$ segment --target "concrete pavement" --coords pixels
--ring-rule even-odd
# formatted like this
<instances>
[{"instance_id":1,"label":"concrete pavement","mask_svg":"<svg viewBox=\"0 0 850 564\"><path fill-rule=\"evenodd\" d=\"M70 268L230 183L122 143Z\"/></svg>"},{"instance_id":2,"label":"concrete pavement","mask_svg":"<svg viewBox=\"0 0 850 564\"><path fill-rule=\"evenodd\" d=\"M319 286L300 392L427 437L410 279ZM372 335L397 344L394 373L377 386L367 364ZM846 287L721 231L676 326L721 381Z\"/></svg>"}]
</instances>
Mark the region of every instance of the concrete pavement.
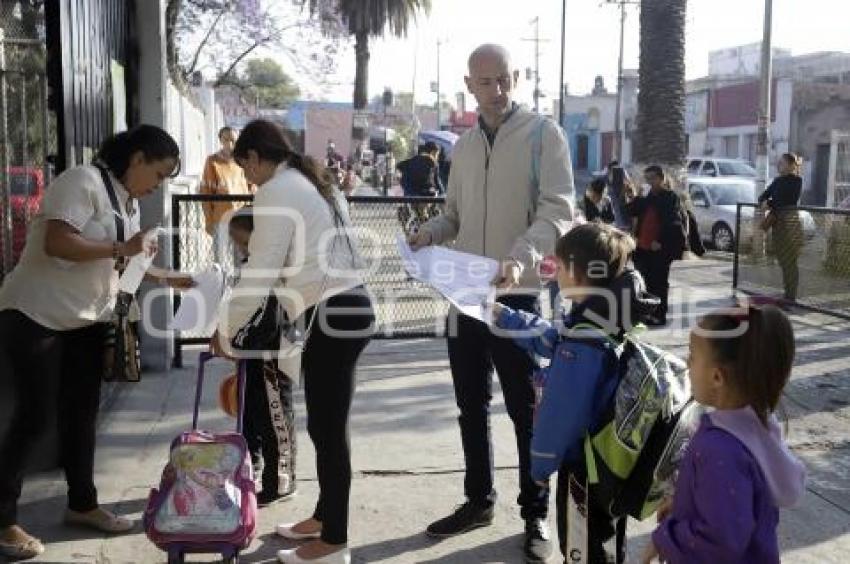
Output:
<instances>
[{"instance_id":1,"label":"concrete pavement","mask_svg":"<svg viewBox=\"0 0 850 564\"><path fill-rule=\"evenodd\" d=\"M355 471L352 493L350 538L355 562L440 563L521 562L522 524L515 506L517 472L515 442L500 394L494 400L493 430L497 485L500 495L494 526L439 543L423 536L424 525L452 510L462 499L462 457L451 381L443 340L373 341L361 360L352 419L353 464ZM816 314L794 313L798 352L794 374L786 395L791 444L810 469L808 494L797 508L783 512L780 533L784 562L803 563L846 562L850 547L850 365L850 324ZM96 477L102 502L119 512L138 518L166 460L170 440L190 423L194 381L193 366L163 374L146 374L141 384L126 387L101 419ZM130 535L110 538L64 527L59 523L64 505L64 483L56 472L31 477L26 484L20 512L21 523L48 543L48 550L37 562L123 564L164 562L163 554L148 542L139 528ZM700 312L729 303L731 263L711 260L676 264L671 302L682 304L685 319L664 330L651 332L649 338L683 356L686 352L687 327ZM305 431L303 397L298 393L299 451L298 455L299 497L260 511L259 537L244 555L243 562L274 562L276 550L289 546L273 534L275 524L309 516L316 496L314 451ZM230 367L217 360L205 392L202 427L223 428L234 423L217 410L215 396L219 379ZM653 524L629 523L630 554L638 554ZM196 354L187 350L186 361L195 362ZM215 561L198 557L192 561Z\"/></svg>"}]
</instances>

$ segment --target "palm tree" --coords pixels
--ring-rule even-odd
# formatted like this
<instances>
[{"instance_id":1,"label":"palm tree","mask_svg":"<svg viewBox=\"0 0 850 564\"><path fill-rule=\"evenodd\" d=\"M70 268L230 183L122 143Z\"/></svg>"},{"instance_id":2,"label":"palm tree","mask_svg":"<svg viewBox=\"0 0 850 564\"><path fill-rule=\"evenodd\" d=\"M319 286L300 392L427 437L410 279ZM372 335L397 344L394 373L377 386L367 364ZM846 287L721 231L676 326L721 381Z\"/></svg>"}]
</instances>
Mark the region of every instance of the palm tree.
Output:
<instances>
[{"instance_id":1,"label":"palm tree","mask_svg":"<svg viewBox=\"0 0 850 564\"><path fill-rule=\"evenodd\" d=\"M640 19L640 46L637 136L634 146L633 162L644 164L660 164L677 170L683 166L686 156L685 113L685 19L687 0L642 0Z\"/></svg>"},{"instance_id":2,"label":"palm tree","mask_svg":"<svg viewBox=\"0 0 850 564\"><path fill-rule=\"evenodd\" d=\"M335 0L335 8L347 27L349 34L355 37L356 72L353 99L354 111L366 109L368 101L368 70L370 54L369 49L369 37L382 37L387 29L396 37L406 36L410 22L420 10L428 14L431 8L431 0ZM367 135L365 128L353 127L352 134L354 148L360 147ZM315 13L327 3L320 0L310 0L310 10Z\"/></svg>"}]
</instances>

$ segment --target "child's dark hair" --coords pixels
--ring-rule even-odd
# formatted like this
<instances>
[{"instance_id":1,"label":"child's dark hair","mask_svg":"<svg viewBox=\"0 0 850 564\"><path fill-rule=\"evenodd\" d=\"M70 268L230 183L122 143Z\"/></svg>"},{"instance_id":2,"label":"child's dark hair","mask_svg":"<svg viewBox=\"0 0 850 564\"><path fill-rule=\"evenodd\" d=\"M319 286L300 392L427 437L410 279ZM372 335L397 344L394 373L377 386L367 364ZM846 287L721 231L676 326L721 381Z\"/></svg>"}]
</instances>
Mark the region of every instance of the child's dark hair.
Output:
<instances>
[{"instance_id":1,"label":"child's dark hair","mask_svg":"<svg viewBox=\"0 0 850 564\"><path fill-rule=\"evenodd\" d=\"M574 228L559 239L556 245L556 255L571 272L580 276L589 286L606 287L625 270L629 258L635 247L632 237L619 229L606 224L588 223Z\"/></svg>"},{"instance_id":2,"label":"child's dark hair","mask_svg":"<svg viewBox=\"0 0 850 564\"><path fill-rule=\"evenodd\" d=\"M290 167L296 169L308 179L328 202L333 202L334 194L333 179L327 170L317 161L311 157L299 153L295 151L282 129L278 125L266 120L254 120L246 125L239 135L233 150L233 156L237 159L246 159L250 150L256 152L259 158L276 164L285 163Z\"/></svg>"},{"instance_id":3,"label":"child's dark hair","mask_svg":"<svg viewBox=\"0 0 850 564\"><path fill-rule=\"evenodd\" d=\"M601 194L605 191L606 187L606 183L605 179L600 178L596 178L591 182L589 186L589 190L597 194Z\"/></svg>"},{"instance_id":4,"label":"child's dark hair","mask_svg":"<svg viewBox=\"0 0 850 564\"><path fill-rule=\"evenodd\" d=\"M99 148L96 158L104 164L120 180L126 173L130 165L130 160L136 153L141 152L146 162L160 161L169 158L173 158L177 164L170 177L176 176L180 170L180 150L175 140L164 130L156 126L146 124L142 124L127 130L113 135L104 140Z\"/></svg>"},{"instance_id":5,"label":"child's dark hair","mask_svg":"<svg viewBox=\"0 0 850 564\"><path fill-rule=\"evenodd\" d=\"M783 390L789 379L795 353L795 344L793 328L787 316L779 309L773 306L750 306L743 313L719 312L708 314L700 322L701 334L708 342L714 360L727 368L729 384L756 413L761 421L766 424L768 416L777 408Z\"/></svg>"},{"instance_id":6,"label":"child's dark hair","mask_svg":"<svg viewBox=\"0 0 850 564\"><path fill-rule=\"evenodd\" d=\"M253 207L249 205L241 208L232 214L229 224L229 229L235 229L242 230L250 233L253 232L254 227L253 218Z\"/></svg>"}]
</instances>

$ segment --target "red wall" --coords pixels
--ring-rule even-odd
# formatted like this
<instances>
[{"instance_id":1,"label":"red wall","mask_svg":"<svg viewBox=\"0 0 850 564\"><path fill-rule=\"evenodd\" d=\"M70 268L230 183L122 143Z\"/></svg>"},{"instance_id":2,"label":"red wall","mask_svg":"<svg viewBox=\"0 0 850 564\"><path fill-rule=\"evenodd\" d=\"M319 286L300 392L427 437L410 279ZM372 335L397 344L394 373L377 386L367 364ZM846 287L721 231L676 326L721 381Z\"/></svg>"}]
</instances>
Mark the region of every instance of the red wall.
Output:
<instances>
[{"instance_id":1,"label":"red wall","mask_svg":"<svg viewBox=\"0 0 850 564\"><path fill-rule=\"evenodd\" d=\"M744 84L724 87L711 91L709 103L709 127L730 127L750 125L757 125L757 119L759 107L759 82L752 82ZM772 86L771 122L776 120L776 82L774 79Z\"/></svg>"}]
</instances>

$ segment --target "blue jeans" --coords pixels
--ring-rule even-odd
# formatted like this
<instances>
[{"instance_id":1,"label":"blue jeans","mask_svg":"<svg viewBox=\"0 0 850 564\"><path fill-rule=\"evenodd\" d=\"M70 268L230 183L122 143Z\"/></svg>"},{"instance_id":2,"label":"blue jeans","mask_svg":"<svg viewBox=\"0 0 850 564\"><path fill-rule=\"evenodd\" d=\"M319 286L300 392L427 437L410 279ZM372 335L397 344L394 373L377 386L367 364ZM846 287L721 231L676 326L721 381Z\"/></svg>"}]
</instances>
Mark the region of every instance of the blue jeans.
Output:
<instances>
[{"instance_id":1,"label":"blue jeans","mask_svg":"<svg viewBox=\"0 0 850 564\"><path fill-rule=\"evenodd\" d=\"M499 377L508 414L513 422L519 456L519 479L520 493L517 501L520 506L522 519L545 518L548 507L548 493L533 481L530 474L530 450L533 428L534 394L532 373L535 366L531 358L508 338L494 336L485 324L454 311L458 318L456 334L448 336L448 351L457 404L460 411L459 421L466 468L464 487L466 497L474 506L487 507L494 505L497 496L494 486L494 466L491 431L489 419L492 396L492 379L494 367ZM534 312L537 296L517 295L504 297L498 300L511 308Z\"/></svg>"}]
</instances>

